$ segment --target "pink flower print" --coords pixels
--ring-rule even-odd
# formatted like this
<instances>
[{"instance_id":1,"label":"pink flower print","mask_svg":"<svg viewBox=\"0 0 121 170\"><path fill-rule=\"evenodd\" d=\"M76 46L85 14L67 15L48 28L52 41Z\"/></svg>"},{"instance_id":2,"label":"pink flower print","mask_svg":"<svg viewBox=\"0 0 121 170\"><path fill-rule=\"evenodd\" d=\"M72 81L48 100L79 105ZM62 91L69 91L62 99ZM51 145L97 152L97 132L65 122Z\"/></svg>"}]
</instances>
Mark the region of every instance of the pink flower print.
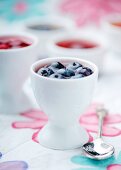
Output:
<instances>
[{"instance_id":1,"label":"pink flower print","mask_svg":"<svg viewBox=\"0 0 121 170\"><path fill-rule=\"evenodd\" d=\"M114 165L109 165L107 168L107 170L121 170L121 165L119 164L120 165L116 164L112 164Z\"/></svg>"},{"instance_id":2,"label":"pink flower print","mask_svg":"<svg viewBox=\"0 0 121 170\"><path fill-rule=\"evenodd\" d=\"M39 136L40 128L38 131L33 134L32 139L34 142L39 143L38 138L38 134Z\"/></svg>"},{"instance_id":3,"label":"pink flower print","mask_svg":"<svg viewBox=\"0 0 121 170\"><path fill-rule=\"evenodd\" d=\"M16 3L14 7L14 11L17 13L22 13L26 12L27 8L27 4L24 2L20 2Z\"/></svg>"},{"instance_id":4,"label":"pink flower print","mask_svg":"<svg viewBox=\"0 0 121 170\"><path fill-rule=\"evenodd\" d=\"M86 113L81 116L80 121L81 125L86 128L88 132L92 132L97 133L98 125L98 119L96 115L96 111L95 113L96 107L100 104L93 104L87 111ZM119 114L109 114L105 117L104 122L103 131L103 135L106 136L112 137L117 136L121 134L121 130L117 128L114 127L114 124L119 123L121 123L121 115Z\"/></svg>"},{"instance_id":5,"label":"pink flower print","mask_svg":"<svg viewBox=\"0 0 121 170\"><path fill-rule=\"evenodd\" d=\"M21 128L19 129L23 128L38 129L40 129L47 123L48 119L46 115L41 111L37 110L32 110L25 112L20 114L20 115L30 119L33 121L26 121L18 122L14 122L12 125L13 128L19 128L17 129Z\"/></svg>"},{"instance_id":6,"label":"pink flower print","mask_svg":"<svg viewBox=\"0 0 121 170\"><path fill-rule=\"evenodd\" d=\"M25 117L31 119L31 121L24 121L16 122L12 123L12 127L18 129L24 128L28 128L37 130L37 132L36 130L32 137L32 140L38 143L38 139L37 139L39 131L40 131L47 122L48 120L47 116L41 111L37 110L32 110L25 112L20 114L20 115Z\"/></svg>"},{"instance_id":7,"label":"pink flower print","mask_svg":"<svg viewBox=\"0 0 121 170\"><path fill-rule=\"evenodd\" d=\"M35 142L38 142L38 134L45 124L47 123L48 119L46 115L41 111L35 110L30 110L30 111L22 113L20 115L30 119L28 122L28 120L26 121L13 122L12 125L12 127L17 129L26 128L34 129L37 130L33 133L32 138ZM97 130L98 120L95 113L95 108L96 108L98 104L94 103L96 104L92 104L85 114L82 115L80 119L80 122L82 126L86 128L89 133L89 141L93 140L92 135L91 137L90 132L98 133L97 132ZM117 114L113 115L108 115L105 120L104 125L104 129L103 135L106 136L111 136L109 137L117 136L121 134L121 130L117 128L110 126L109 128L108 124L112 125L112 124L116 123L120 123L121 121L121 116ZM90 121L91 119L91 123Z\"/></svg>"},{"instance_id":8,"label":"pink flower print","mask_svg":"<svg viewBox=\"0 0 121 170\"><path fill-rule=\"evenodd\" d=\"M92 22L95 23L99 23L100 19L109 14L116 13L121 13L121 1L119 0L65 0L61 3L60 8L60 10L65 14L70 14L75 20L78 26Z\"/></svg>"},{"instance_id":9,"label":"pink flower print","mask_svg":"<svg viewBox=\"0 0 121 170\"><path fill-rule=\"evenodd\" d=\"M34 134L33 132L32 139L32 140L38 143L38 135L40 131L47 122L48 120L47 116L41 111L35 110L30 110L30 111L22 113L20 115L25 117L31 119L31 121L26 121L14 122L12 123L12 127L18 129L24 128L28 128L37 130L37 132L36 130ZM93 139L91 135L89 133L89 141L93 141L91 140Z\"/></svg>"}]
</instances>

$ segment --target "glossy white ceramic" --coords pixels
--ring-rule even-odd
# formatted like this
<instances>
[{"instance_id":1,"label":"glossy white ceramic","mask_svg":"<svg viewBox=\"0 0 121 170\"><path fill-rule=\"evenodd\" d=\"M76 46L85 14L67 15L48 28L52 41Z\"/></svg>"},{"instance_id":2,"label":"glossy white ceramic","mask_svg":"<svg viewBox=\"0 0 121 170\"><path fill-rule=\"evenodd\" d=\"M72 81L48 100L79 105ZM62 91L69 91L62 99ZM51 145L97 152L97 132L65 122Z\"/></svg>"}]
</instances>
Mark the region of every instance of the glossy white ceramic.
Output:
<instances>
[{"instance_id":1,"label":"glossy white ceramic","mask_svg":"<svg viewBox=\"0 0 121 170\"><path fill-rule=\"evenodd\" d=\"M77 58L48 58L39 61L33 64L31 68L31 80L33 89L35 96L36 99L40 107L47 115L49 120L46 126L40 131L38 141L39 139L40 144L47 147L55 149L70 149L77 148L81 146L88 141L89 137L86 131L79 123L79 118L80 116L85 110L90 103L95 88L96 80L97 82L98 71L97 67L92 63L88 61L79 59ZM40 68L44 66L53 62L58 61L65 64L76 61L77 62L81 63L85 66L87 66L93 70L93 74L89 76L83 78L77 79L56 79L44 77L37 74L36 71Z\"/></svg>"},{"instance_id":2,"label":"glossy white ceramic","mask_svg":"<svg viewBox=\"0 0 121 170\"><path fill-rule=\"evenodd\" d=\"M6 33L8 34L3 34L0 36L12 36L23 37L31 42L32 44L26 47L22 48L0 50L0 113L19 113L25 111L26 109L30 109L31 105L29 100L25 93L23 91L23 86L25 81L28 77L30 68L30 66L36 59L37 55L36 50L37 52L37 47L38 41L36 37L29 34L20 33L12 34L14 33L10 34Z\"/></svg>"}]
</instances>

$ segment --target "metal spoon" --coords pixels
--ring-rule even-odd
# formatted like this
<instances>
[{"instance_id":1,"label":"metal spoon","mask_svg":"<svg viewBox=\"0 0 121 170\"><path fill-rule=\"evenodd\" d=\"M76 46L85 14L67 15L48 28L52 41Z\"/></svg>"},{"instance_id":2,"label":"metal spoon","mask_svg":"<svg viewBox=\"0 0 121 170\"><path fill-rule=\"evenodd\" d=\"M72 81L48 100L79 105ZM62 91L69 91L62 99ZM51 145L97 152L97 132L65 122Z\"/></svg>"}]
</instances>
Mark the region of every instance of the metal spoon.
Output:
<instances>
[{"instance_id":1,"label":"metal spoon","mask_svg":"<svg viewBox=\"0 0 121 170\"><path fill-rule=\"evenodd\" d=\"M103 120L106 115L108 112L105 108L101 107L99 108L98 108L96 112L99 119L99 128L97 136L97 138L91 142L89 142L83 145L82 148L86 156L93 159L97 159L99 160L106 159L112 156L113 156L113 155L115 151L114 147L113 146L108 144L103 141L102 136L102 130Z\"/></svg>"}]
</instances>

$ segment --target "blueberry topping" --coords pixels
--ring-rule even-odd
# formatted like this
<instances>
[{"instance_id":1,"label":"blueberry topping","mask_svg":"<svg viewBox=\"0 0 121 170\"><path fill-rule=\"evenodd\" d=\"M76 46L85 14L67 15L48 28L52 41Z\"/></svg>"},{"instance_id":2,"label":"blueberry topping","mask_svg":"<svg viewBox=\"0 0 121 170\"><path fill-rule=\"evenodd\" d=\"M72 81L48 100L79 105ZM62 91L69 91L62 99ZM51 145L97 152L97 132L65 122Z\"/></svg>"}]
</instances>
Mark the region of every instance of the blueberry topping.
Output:
<instances>
[{"instance_id":1,"label":"blueberry topping","mask_svg":"<svg viewBox=\"0 0 121 170\"><path fill-rule=\"evenodd\" d=\"M65 66L59 62L55 62L51 64L51 67L58 69L65 68Z\"/></svg>"},{"instance_id":2,"label":"blueberry topping","mask_svg":"<svg viewBox=\"0 0 121 170\"><path fill-rule=\"evenodd\" d=\"M57 73L65 76L66 74L66 69L64 68L57 70Z\"/></svg>"},{"instance_id":3,"label":"blueberry topping","mask_svg":"<svg viewBox=\"0 0 121 170\"><path fill-rule=\"evenodd\" d=\"M85 75L86 70L87 69L83 68L79 70L78 73L79 74L84 74Z\"/></svg>"},{"instance_id":4,"label":"blueberry topping","mask_svg":"<svg viewBox=\"0 0 121 170\"><path fill-rule=\"evenodd\" d=\"M47 68L51 69L54 73L59 69L57 68L55 68L50 65L51 66L47 66Z\"/></svg>"},{"instance_id":5,"label":"blueberry topping","mask_svg":"<svg viewBox=\"0 0 121 170\"><path fill-rule=\"evenodd\" d=\"M87 77L88 76L92 74L93 73L91 69L86 67L85 67L87 71L86 72Z\"/></svg>"},{"instance_id":6,"label":"blueberry topping","mask_svg":"<svg viewBox=\"0 0 121 170\"><path fill-rule=\"evenodd\" d=\"M42 68L40 69L39 69L37 73L43 76L47 77L54 73L53 70L52 70L49 68Z\"/></svg>"},{"instance_id":7,"label":"blueberry topping","mask_svg":"<svg viewBox=\"0 0 121 170\"><path fill-rule=\"evenodd\" d=\"M55 62L50 65L47 65L42 68L39 69L37 73L43 76L52 78L61 79L77 79L91 75L93 72L90 68L86 67L85 67L79 63L78 62L74 62L67 65L63 65L63 64L59 62Z\"/></svg>"},{"instance_id":8,"label":"blueberry topping","mask_svg":"<svg viewBox=\"0 0 121 170\"><path fill-rule=\"evenodd\" d=\"M75 72L74 71L70 69L66 69L65 75L63 76L70 77L75 75Z\"/></svg>"},{"instance_id":9,"label":"blueberry topping","mask_svg":"<svg viewBox=\"0 0 121 170\"><path fill-rule=\"evenodd\" d=\"M86 67L82 67L84 68L82 69L77 73L82 74L84 74L82 75L88 76L92 74L92 70Z\"/></svg>"},{"instance_id":10,"label":"blueberry topping","mask_svg":"<svg viewBox=\"0 0 121 170\"><path fill-rule=\"evenodd\" d=\"M80 73L83 68L84 67L78 67L76 70L76 74Z\"/></svg>"},{"instance_id":11,"label":"blueberry topping","mask_svg":"<svg viewBox=\"0 0 121 170\"><path fill-rule=\"evenodd\" d=\"M57 73L62 75L67 78L75 75L74 71L69 69L59 69L57 72Z\"/></svg>"},{"instance_id":12,"label":"blueberry topping","mask_svg":"<svg viewBox=\"0 0 121 170\"><path fill-rule=\"evenodd\" d=\"M48 74L49 76L55 72L51 69L49 68L48 68Z\"/></svg>"},{"instance_id":13,"label":"blueberry topping","mask_svg":"<svg viewBox=\"0 0 121 170\"><path fill-rule=\"evenodd\" d=\"M50 78L63 79L64 79L63 75L55 73L51 75L50 74Z\"/></svg>"},{"instance_id":14,"label":"blueberry topping","mask_svg":"<svg viewBox=\"0 0 121 170\"><path fill-rule=\"evenodd\" d=\"M68 64L67 68L75 70L76 69L80 67L82 67L82 65L81 64L77 62L73 62L73 63Z\"/></svg>"}]
</instances>

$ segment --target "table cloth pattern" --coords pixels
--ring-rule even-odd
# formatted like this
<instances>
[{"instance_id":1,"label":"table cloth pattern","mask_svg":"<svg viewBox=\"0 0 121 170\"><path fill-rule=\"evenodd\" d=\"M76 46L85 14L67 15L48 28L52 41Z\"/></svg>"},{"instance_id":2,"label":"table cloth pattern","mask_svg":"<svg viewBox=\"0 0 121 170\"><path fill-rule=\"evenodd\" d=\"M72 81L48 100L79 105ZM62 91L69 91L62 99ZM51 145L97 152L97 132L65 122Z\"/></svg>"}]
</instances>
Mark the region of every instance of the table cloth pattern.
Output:
<instances>
[{"instance_id":1,"label":"table cloth pattern","mask_svg":"<svg viewBox=\"0 0 121 170\"><path fill-rule=\"evenodd\" d=\"M68 15L72 16L72 17L76 22L78 26L80 26L91 23L96 24L98 25L103 17L107 16L108 15L113 13L117 13L121 14L121 1L119 0L63 0L61 4L60 5L60 9L63 14L64 12L64 15Z\"/></svg>"},{"instance_id":2,"label":"table cloth pattern","mask_svg":"<svg viewBox=\"0 0 121 170\"><path fill-rule=\"evenodd\" d=\"M27 19L33 17L37 17L42 16L48 13L46 11L44 7L44 6L47 2L46 1L48 0L35 0L37 1L33 0L1 0L0 3L0 18L1 18L9 22L19 21Z\"/></svg>"},{"instance_id":3,"label":"table cloth pattern","mask_svg":"<svg viewBox=\"0 0 121 170\"><path fill-rule=\"evenodd\" d=\"M99 79L96 91L93 99L93 103L89 109L82 115L80 119L80 123L86 128L88 132L91 136L90 140L96 136L97 128L97 119L95 113L95 109L100 103L105 105L109 110L109 114L106 118L104 122L103 133L104 139L115 147L116 152L115 156L107 160L99 161L91 160L85 157L84 156L80 148L79 149L63 151L53 150L43 147L38 143L37 138L38 133L41 129L47 122L47 117L41 110L35 109L18 114L14 115L5 115L1 113L0 116L0 170L36 170L72 170L84 170L88 169L93 170L99 169L100 170L121 170L121 106L120 108L121 100L121 89L120 91L121 83L121 58L115 55L109 54L108 55L105 60L104 69L103 74L99 76ZM31 88L29 82L26 85L27 92L34 101Z\"/></svg>"},{"instance_id":4,"label":"table cloth pattern","mask_svg":"<svg viewBox=\"0 0 121 170\"><path fill-rule=\"evenodd\" d=\"M116 54L109 53L105 58L103 73L99 74L99 79L91 107L82 115L80 119L80 123L85 127L90 135L90 141L96 136L97 128L97 119L95 113L95 109L98 104L103 103L108 110L109 108L109 114L106 118L104 123L103 132L104 139L115 147L116 152L115 156L103 161L97 161L89 159L83 156L82 150L80 149L61 151L48 149L43 147L39 144L37 139L38 133L41 129L47 122L47 118L45 114L41 111L34 108L24 113L20 113L15 115L5 115L2 113L0 113L0 170L88 170L121 170L121 56L117 56ZM35 103L30 84L26 83L25 90L32 100ZM8 11L6 15L11 14L11 11ZM96 34L94 31L94 35Z\"/></svg>"}]
</instances>

